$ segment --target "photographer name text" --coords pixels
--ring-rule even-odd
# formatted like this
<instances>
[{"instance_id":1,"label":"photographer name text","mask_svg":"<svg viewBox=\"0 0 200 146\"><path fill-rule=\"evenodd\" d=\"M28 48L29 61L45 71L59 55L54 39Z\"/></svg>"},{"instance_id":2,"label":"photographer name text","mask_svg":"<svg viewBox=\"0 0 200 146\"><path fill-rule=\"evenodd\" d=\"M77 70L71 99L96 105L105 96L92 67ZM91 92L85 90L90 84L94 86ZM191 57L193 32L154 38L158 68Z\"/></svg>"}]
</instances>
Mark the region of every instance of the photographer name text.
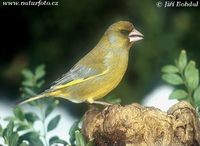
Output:
<instances>
[{"instance_id":1,"label":"photographer name text","mask_svg":"<svg viewBox=\"0 0 200 146\"><path fill-rule=\"evenodd\" d=\"M198 7L199 5L199 1L194 1L196 2L190 1L165 1L164 6L164 8L175 7Z\"/></svg>"}]
</instances>

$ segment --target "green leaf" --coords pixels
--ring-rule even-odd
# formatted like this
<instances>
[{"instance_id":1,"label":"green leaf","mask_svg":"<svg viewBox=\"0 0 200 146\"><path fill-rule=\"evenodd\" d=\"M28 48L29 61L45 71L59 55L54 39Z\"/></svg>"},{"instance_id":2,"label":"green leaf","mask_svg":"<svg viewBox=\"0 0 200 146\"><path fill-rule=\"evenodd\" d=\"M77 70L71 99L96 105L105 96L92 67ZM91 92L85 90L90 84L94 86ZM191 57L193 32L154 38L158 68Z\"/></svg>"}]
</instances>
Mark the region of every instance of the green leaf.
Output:
<instances>
[{"instance_id":1,"label":"green leaf","mask_svg":"<svg viewBox=\"0 0 200 146\"><path fill-rule=\"evenodd\" d=\"M24 114L22 110L19 106L16 106L13 112L14 112L15 117L16 117L21 121L25 120L24 119Z\"/></svg>"},{"instance_id":2,"label":"green leaf","mask_svg":"<svg viewBox=\"0 0 200 146\"><path fill-rule=\"evenodd\" d=\"M42 78L45 74L45 70L43 69L45 69L45 65L41 65L37 67L35 71L35 78L38 79Z\"/></svg>"},{"instance_id":3,"label":"green leaf","mask_svg":"<svg viewBox=\"0 0 200 146\"><path fill-rule=\"evenodd\" d=\"M104 97L104 100L109 103L116 104L122 103L121 102L121 98L117 98L116 96L108 96Z\"/></svg>"},{"instance_id":4,"label":"green leaf","mask_svg":"<svg viewBox=\"0 0 200 146\"><path fill-rule=\"evenodd\" d=\"M55 137L51 137L49 141L50 145L57 143L57 140L59 140L59 137L57 136L53 136Z\"/></svg>"},{"instance_id":5,"label":"green leaf","mask_svg":"<svg viewBox=\"0 0 200 146\"><path fill-rule=\"evenodd\" d=\"M21 136L20 137L20 141L22 142L24 140L28 141L30 146L44 146L42 141L41 140L39 136L39 133L35 132L30 132L25 134Z\"/></svg>"},{"instance_id":6,"label":"green leaf","mask_svg":"<svg viewBox=\"0 0 200 146\"><path fill-rule=\"evenodd\" d=\"M195 89L196 89L199 83L199 72L197 68L196 70L195 63L194 61L190 61L186 67L185 70L184 74L185 76L188 87L193 91Z\"/></svg>"},{"instance_id":7,"label":"green leaf","mask_svg":"<svg viewBox=\"0 0 200 146\"><path fill-rule=\"evenodd\" d=\"M33 90L27 87L24 87L24 92L29 95L31 96L35 96L36 94Z\"/></svg>"},{"instance_id":8,"label":"green leaf","mask_svg":"<svg viewBox=\"0 0 200 146\"><path fill-rule=\"evenodd\" d=\"M164 74L162 75L162 79L170 84L175 85L179 85L183 84L183 80L182 79L179 75L170 73L171 74Z\"/></svg>"},{"instance_id":9,"label":"green leaf","mask_svg":"<svg viewBox=\"0 0 200 146\"><path fill-rule=\"evenodd\" d=\"M30 70L26 69L24 69L23 71L22 69L22 74L26 79L30 79L33 78L34 75L33 74Z\"/></svg>"},{"instance_id":10,"label":"green leaf","mask_svg":"<svg viewBox=\"0 0 200 146\"><path fill-rule=\"evenodd\" d=\"M6 121L12 121L10 120L15 121L16 119L16 118L11 116L9 116L3 119Z\"/></svg>"},{"instance_id":11,"label":"green leaf","mask_svg":"<svg viewBox=\"0 0 200 146\"><path fill-rule=\"evenodd\" d=\"M26 130L30 128L30 126L26 125L19 125L16 130L17 131L21 131Z\"/></svg>"},{"instance_id":12,"label":"green leaf","mask_svg":"<svg viewBox=\"0 0 200 146\"><path fill-rule=\"evenodd\" d=\"M58 104L58 101L56 100L54 101L49 103L45 111L45 117L48 117L49 114L52 113L52 112Z\"/></svg>"},{"instance_id":13,"label":"green leaf","mask_svg":"<svg viewBox=\"0 0 200 146\"><path fill-rule=\"evenodd\" d=\"M74 122L69 131L70 139L71 146L72 145L74 145L75 137L75 131L79 130L81 128L78 127L79 123L79 121L75 121L77 122Z\"/></svg>"},{"instance_id":14,"label":"green leaf","mask_svg":"<svg viewBox=\"0 0 200 146\"><path fill-rule=\"evenodd\" d=\"M59 115L58 115L52 119L49 123L47 127L47 131L50 131L56 128L60 120L61 116Z\"/></svg>"},{"instance_id":15,"label":"green leaf","mask_svg":"<svg viewBox=\"0 0 200 146\"><path fill-rule=\"evenodd\" d=\"M49 141L50 145L57 144L69 145L66 141L61 139L57 136L53 136L55 137L51 137Z\"/></svg>"},{"instance_id":16,"label":"green leaf","mask_svg":"<svg viewBox=\"0 0 200 146\"><path fill-rule=\"evenodd\" d=\"M195 106L200 106L200 86L195 90L194 94L194 98Z\"/></svg>"},{"instance_id":17,"label":"green leaf","mask_svg":"<svg viewBox=\"0 0 200 146\"><path fill-rule=\"evenodd\" d=\"M34 84L32 80L24 80L26 81L22 81L22 84L23 86L32 87L34 86Z\"/></svg>"},{"instance_id":18,"label":"green leaf","mask_svg":"<svg viewBox=\"0 0 200 146\"><path fill-rule=\"evenodd\" d=\"M44 85L45 81L43 80L39 82L38 82L36 86L39 88L40 88Z\"/></svg>"},{"instance_id":19,"label":"green leaf","mask_svg":"<svg viewBox=\"0 0 200 146\"><path fill-rule=\"evenodd\" d=\"M29 146L26 142L22 142L19 146Z\"/></svg>"},{"instance_id":20,"label":"green leaf","mask_svg":"<svg viewBox=\"0 0 200 146\"><path fill-rule=\"evenodd\" d=\"M177 67L173 65L167 65L163 67L161 71L165 73L177 73L179 71Z\"/></svg>"},{"instance_id":21,"label":"green leaf","mask_svg":"<svg viewBox=\"0 0 200 146\"><path fill-rule=\"evenodd\" d=\"M85 139L81 132L78 130L76 131L75 132L76 145L78 146L85 146Z\"/></svg>"},{"instance_id":22,"label":"green leaf","mask_svg":"<svg viewBox=\"0 0 200 146\"><path fill-rule=\"evenodd\" d=\"M178 62L178 66L181 71L183 71L187 63L187 55L185 50L182 50L179 56Z\"/></svg>"},{"instance_id":23,"label":"green leaf","mask_svg":"<svg viewBox=\"0 0 200 146\"><path fill-rule=\"evenodd\" d=\"M37 114L32 112L27 112L29 113L25 113L25 118L28 122L33 123L40 118L38 116Z\"/></svg>"},{"instance_id":24,"label":"green leaf","mask_svg":"<svg viewBox=\"0 0 200 146\"><path fill-rule=\"evenodd\" d=\"M95 146L93 142L91 141L90 141L85 145L88 146Z\"/></svg>"},{"instance_id":25,"label":"green leaf","mask_svg":"<svg viewBox=\"0 0 200 146\"><path fill-rule=\"evenodd\" d=\"M4 130L3 133L3 137L4 137L8 140L11 135L12 135L14 126L14 122L12 120L10 121L9 122L7 126Z\"/></svg>"},{"instance_id":26,"label":"green leaf","mask_svg":"<svg viewBox=\"0 0 200 146\"><path fill-rule=\"evenodd\" d=\"M0 126L0 135L1 137L3 133L3 129L1 125Z\"/></svg>"},{"instance_id":27,"label":"green leaf","mask_svg":"<svg viewBox=\"0 0 200 146\"><path fill-rule=\"evenodd\" d=\"M19 135L15 132L13 133L12 134L9 138L9 146L17 146L18 141L19 137Z\"/></svg>"},{"instance_id":28,"label":"green leaf","mask_svg":"<svg viewBox=\"0 0 200 146\"><path fill-rule=\"evenodd\" d=\"M169 99L174 99L181 100L187 98L187 94L188 95L186 91L180 89L176 89L178 90L175 90L170 94Z\"/></svg>"}]
</instances>

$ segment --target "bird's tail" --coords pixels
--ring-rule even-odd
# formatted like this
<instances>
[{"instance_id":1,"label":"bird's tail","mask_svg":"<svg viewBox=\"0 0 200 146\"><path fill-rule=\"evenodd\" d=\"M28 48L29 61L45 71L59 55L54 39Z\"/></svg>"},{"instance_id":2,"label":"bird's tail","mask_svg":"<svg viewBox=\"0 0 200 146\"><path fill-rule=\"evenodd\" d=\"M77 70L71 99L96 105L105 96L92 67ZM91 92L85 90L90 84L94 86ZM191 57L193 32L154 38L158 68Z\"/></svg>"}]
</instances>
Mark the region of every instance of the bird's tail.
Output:
<instances>
[{"instance_id":1,"label":"bird's tail","mask_svg":"<svg viewBox=\"0 0 200 146\"><path fill-rule=\"evenodd\" d=\"M35 96L21 100L22 101L20 101L16 103L21 105L35 100L43 98L47 96L49 96L44 93L40 93L42 94L39 94Z\"/></svg>"}]
</instances>

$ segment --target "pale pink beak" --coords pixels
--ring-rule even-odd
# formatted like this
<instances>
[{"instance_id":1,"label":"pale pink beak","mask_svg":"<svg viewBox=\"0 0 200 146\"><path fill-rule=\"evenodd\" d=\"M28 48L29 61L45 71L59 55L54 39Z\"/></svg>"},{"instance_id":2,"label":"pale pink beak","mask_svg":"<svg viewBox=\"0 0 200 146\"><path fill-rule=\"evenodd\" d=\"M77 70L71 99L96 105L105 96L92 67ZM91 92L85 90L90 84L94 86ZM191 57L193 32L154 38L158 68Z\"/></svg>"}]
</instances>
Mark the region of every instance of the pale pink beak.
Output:
<instances>
[{"instance_id":1,"label":"pale pink beak","mask_svg":"<svg viewBox=\"0 0 200 146\"><path fill-rule=\"evenodd\" d=\"M143 39L144 35L137 30L135 29L134 29L129 33L129 37L128 35L129 39L130 42L135 42Z\"/></svg>"}]
</instances>

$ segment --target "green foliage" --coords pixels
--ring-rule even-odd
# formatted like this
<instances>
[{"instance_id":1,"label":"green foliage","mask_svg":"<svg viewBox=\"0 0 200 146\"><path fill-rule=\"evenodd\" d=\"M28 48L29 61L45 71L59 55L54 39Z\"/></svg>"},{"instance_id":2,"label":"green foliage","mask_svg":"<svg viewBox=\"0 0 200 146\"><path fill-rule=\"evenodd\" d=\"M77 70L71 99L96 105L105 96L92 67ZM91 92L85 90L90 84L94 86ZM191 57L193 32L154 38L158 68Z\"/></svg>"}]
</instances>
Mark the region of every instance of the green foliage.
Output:
<instances>
[{"instance_id":1,"label":"green foliage","mask_svg":"<svg viewBox=\"0 0 200 146\"><path fill-rule=\"evenodd\" d=\"M111 97L111 95L109 96L104 97L105 102L107 102L113 104L117 104L121 103L121 98L117 98L117 97L112 95Z\"/></svg>"},{"instance_id":2,"label":"green foliage","mask_svg":"<svg viewBox=\"0 0 200 146\"><path fill-rule=\"evenodd\" d=\"M48 132L54 129L55 129L58 124L58 122L59 122L61 117L59 116L61 115L58 115L54 117L49 123L47 129Z\"/></svg>"},{"instance_id":3,"label":"green foliage","mask_svg":"<svg viewBox=\"0 0 200 146\"><path fill-rule=\"evenodd\" d=\"M1 137L3 133L3 129L0 123L0 137Z\"/></svg>"},{"instance_id":4,"label":"green foliage","mask_svg":"<svg viewBox=\"0 0 200 146\"><path fill-rule=\"evenodd\" d=\"M57 100L53 101L55 102L51 102L51 104L48 104L46 109L45 112L45 117L48 117L59 103L59 101Z\"/></svg>"},{"instance_id":5,"label":"green foliage","mask_svg":"<svg viewBox=\"0 0 200 146\"><path fill-rule=\"evenodd\" d=\"M186 99L188 94L187 93L185 90L179 89L177 89L173 91L169 97L169 99L176 99L181 100Z\"/></svg>"},{"instance_id":6,"label":"green foliage","mask_svg":"<svg viewBox=\"0 0 200 146\"><path fill-rule=\"evenodd\" d=\"M33 123L38 120L40 119L36 113L31 112L27 112L26 114L25 112L25 119L28 121L26 122Z\"/></svg>"},{"instance_id":7,"label":"green foliage","mask_svg":"<svg viewBox=\"0 0 200 146\"><path fill-rule=\"evenodd\" d=\"M23 142L18 146L27 146L29 145L25 142Z\"/></svg>"},{"instance_id":8,"label":"green foliage","mask_svg":"<svg viewBox=\"0 0 200 146\"><path fill-rule=\"evenodd\" d=\"M81 132L81 130L79 126L80 126L82 121L81 120L79 121L74 122L74 123L71 127L69 132L70 138L70 140L71 146L94 146L94 143L93 145L92 141L87 142L85 138Z\"/></svg>"},{"instance_id":9,"label":"green foliage","mask_svg":"<svg viewBox=\"0 0 200 146\"><path fill-rule=\"evenodd\" d=\"M169 73L177 73L179 71L177 67L173 65L167 65L162 68L162 72Z\"/></svg>"},{"instance_id":10,"label":"green foliage","mask_svg":"<svg viewBox=\"0 0 200 146\"><path fill-rule=\"evenodd\" d=\"M9 121L8 125L4 128L3 129L0 125L0 136L2 136L6 145L10 146L50 146L54 144L61 143L65 145L69 145L68 144L65 140L63 140L58 137L53 136L53 137L49 139L47 138L48 132L54 130L57 126L58 125L61 118L60 114L48 121L47 122L47 118L52 113L59 103L57 100L51 99L46 99L48 100L38 101L34 101L28 104L30 106L35 109L36 110L34 110L30 112L25 112L22 107L16 106L13 110L14 116L10 117L6 117L5 120ZM45 74L44 65L41 65L36 68L34 72L29 71L31 70L26 69L22 71L22 75L24 79L22 82L22 86L21 88L22 94L22 98L25 98L30 97L36 95L44 83L44 79L43 78ZM40 122L42 126L41 130L34 129L34 125L36 121Z\"/></svg>"},{"instance_id":11,"label":"green foliage","mask_svg":"<svg viewBox=\"0 0 200 146\"><path fill-rule=\"evenodd\" d=\"M180 71L183 72L185 67L187 64L187 58L186 51L184 50L182 50L179 56L178 60L177 65Z\"/></svg>"},{"instance_id":12,"label":"green foliage","mask_svg":"<svg viewBox=\"0 0 200 146\"><path fill-rule=\"evenodd\" d=\"M190 61L186 67L184 73L185 78L188 88L192 91L196 89L199 83L199 72L195 65L195 62L194 61Z\"/></svg>"},{"instance_id":13,"label":"green foliage","mask_svg":"<svg viewBox=\"0 0 200 146\"><path fill-rule=\"evenodd\" d=\"M66 146L70 145L65 141L56 136L55 136L51 138L50 137L49 144L51 145L55 144L59 144L68 145Z\"/></svg>"},{"instance_id":14,"label":"green foliage","mask_svg":"<svg viewBox=\"0 0 200 146\"><path fill-rule=\"evenodd\" d=\"M49 138L47 138L49 132L54 130L58 125L62 116L57 115L49 120L50 116L59 103L59 101L54 99L46 99L48 100L34 101L27 104L36 110L25 112L22 107L16 106L13 110L13 116L4 118L4 120L7 120L8 122L7 126L4 129L0 124L0 137L3 137L5 143L9 146L52 146L58 144L63 144L63 146L70 146L67 141L64 140L55 135ZM21 89L22 91L22 98L30 97L36 95L44 83L43 78L45 74L44 65L40 65L35 69L34 73L27 69L23 70L22 73L24 80L22 81L22 85ZM92 142L87 142L82 133L79 127L81 122L79 121L73 124L69 132L70 138L70 142L72 146L93 146ZM41 130L34 129L35 122L40 122L42 126ZM110 98L110 101L115 99L114 98Z\"/></svg>"},{"instance_id":15,"label":"green foliage","mask_svg":"<svg viewBox=\"0 0 200 146\"><path fill-rule=\"evenodd\" d=\"M177 60L175 60L175 64L173 65L167 65L162 68L163 76L162 74L162 79L168 83L176 86L176 88L171 94L169 98L171 99L184 100L185 100L191 103L194 107L198 108L200 105L200 94L199 75L199 71L196 67L196 65L195 61L189 60L191 61L188 61L186 51L184 50L182 50Z\"/></svg>"},{"instance_id":16,"label":"green foliage","mask_svg":"<svg viewBox=\"0 0 200 146\"><path fill-rule=\"evenodd\" d=\"M40 134L37 132L29 132L27 133L20 137L22 138L19 140L25 140L29 142L29 146L30 145L33 146L31 145L36 146L44 146L44 145L41 139L40 138Z\"/></svg>"},{"instance_id":17,"label":"green foliage","mask_svg":"<svg viewBox=\"0 0 200 146\"><path fill-rule=\"evenodd\" d=\"M42 86L44 84L44 80L43 78L45 74L45 66L43 65L38 66L35 70L34 73L27 69L25 69L22 71L22 75L24 79L22 82L22 98L30 97L31 96L35 96L38 91Z\"/></svg>"},{"instance_id":18,"label":"green foliage","mask_svg":"<svg viewBox=\"0 0 200 146\"><path fill-rule=\"evenodd\" d=\"M162 78L164 78L162 79L169 83L173 85L179 85L183 84L183 80L182 79L179 75L172 73L165 73L167 74L163 74Z\"/></svg>"},{"instance_id":19,"label":"green foliage","mask_svg":"<svg viewBox=\"0 0 200 146\"><path fill-rule=\"evenodd\" d=\"M75 130L75 134L76 144L78 146L85 146L86 145L85 142L86 144L84 136L82 134L78 129L76 132Z\"/></svg>"},{"instance_id":20,"label":"green foliage","mask_svg":"<svg viewBox=\"0 0 200 146\"><path fill-rule=\"evenodd\" d=\"M21 108L17 106L16 108L15 106L14 112L13 110L15 117L17 117L20 121L24 121L25 116Z\"/></svg>"},{"instance_id":21,"label":"green foliage","mask_svg":"<svg viewBox=\"0 0 200 146\"><path fill-rule=\"evenodd\" d=\"M5 129L3 131L3 135L2 135L5 141L5 143L8 143L9 145L9 140L13 132L14 124L14 123L11 119L10 121L7 125Z\"/></svg>"}]
</instances>

